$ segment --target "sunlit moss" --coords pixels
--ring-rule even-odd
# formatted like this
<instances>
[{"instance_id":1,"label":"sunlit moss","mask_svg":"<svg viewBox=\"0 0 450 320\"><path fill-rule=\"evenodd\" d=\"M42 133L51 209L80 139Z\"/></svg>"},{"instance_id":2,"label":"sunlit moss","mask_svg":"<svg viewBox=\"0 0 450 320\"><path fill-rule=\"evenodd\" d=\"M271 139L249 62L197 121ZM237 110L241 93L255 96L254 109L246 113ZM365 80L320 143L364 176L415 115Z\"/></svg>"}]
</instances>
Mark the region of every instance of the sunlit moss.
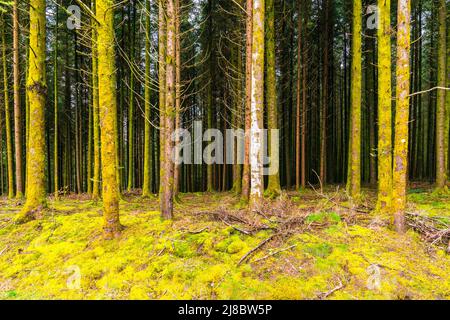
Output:
<instances>
[{"instance_id":1,"label":"sunlit moss","mask_svg":"<svg viewBox=\"0 0 450 320\"><path fill-rule=\"evenodd\" d=\"M315 213L308 218L308 222L327 223L329 227L296 234L281 241L277 240L258 251L245 263L238 267L238 261L272 233L267 229L249 236L219 222L189 214L199 208L185 199L183 213L173 222L161 220L159 212L146 209L159 206L156 199L140 200L122 203L121 220L125 227L120 238L110 241L103 240L101 229L103 221L100 213L101 204L95 205L88 201L61 200L58 204L49 203L49 214L42 220L18 226L11 224L0 230L0 251L6 248L0 256L0 298L5 299L264 299L317 299L342 283L343 287L326 298L331 299L450 299L449 256L436 247L431 252L415 232L409 231L402 237L386 227L372 228L361 225L347 225L337 212L331 211ZM447 203L440 198L429 199L426 195L420 201L410 205L426 208L420 210L441 210ZM368 289L371 264L380 269L380 287ZM68 288L68 282L74 266L78 267L81 275L79 289ZM206 195L196 201L202 201L202 206L211 208L212 204L221 200L220 195ZM13 217L15 210L5 213L5 218ZM289 250L277 253L277 251L291 246Z\"/></svg>"}]
</instances>

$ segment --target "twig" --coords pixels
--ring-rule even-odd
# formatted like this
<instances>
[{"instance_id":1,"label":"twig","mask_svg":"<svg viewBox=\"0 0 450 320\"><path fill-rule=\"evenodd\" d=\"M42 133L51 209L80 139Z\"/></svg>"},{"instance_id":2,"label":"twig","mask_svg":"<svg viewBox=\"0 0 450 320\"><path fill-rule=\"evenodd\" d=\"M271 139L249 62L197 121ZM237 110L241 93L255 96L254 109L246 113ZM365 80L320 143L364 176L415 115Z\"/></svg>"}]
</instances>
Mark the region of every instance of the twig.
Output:
<instances>
[{"instance_id":1,"label":"twig","mask_svg":"<svg viewBox=\"0 0 450 320\"><path fill-rule=\"evenodd\" d=\"M252 262L255 263L256 263L266 259L273 256L277 254L291 249L297 246L296 244L283 249L278 250L270 254L264 256Z\"/></svg>"},{"instance_id":2,"label":"twig","mask_svg":"<svg viewBox=\"0 0 450 320\"><path fill-rule=\"evenodd\" d=\"M223 219L221 219L222 222L228 226L229 226L238 231L246 235L251 235L252 233L252 232L242 229L239 228L227 222Z\"/></svg>"},{"instance_id":3,"label":"twig","mask_svg":"<svg viewBox=\"0 0 450 320\"><path fill-rule=\"evenodd\" d=\"M318 298L321 299L325 299L329 296L335 292L344 288L344 284L340 281L339 285L331 290L325 293L322 293L318 295Z\"/></svg>"},{"instance_id":4,"label":"twig","mask_svg":"<svg viewBox=\"0 0 450 320\"><path fill-rule=\"evenodd\" d=\"M261 248L267 243L272 240L275 236L276 235L271 235L271 236L261 242L254 248L248 252L239 260L238 265L238 266L242 264L244 262L254 253Z\"/></svg>"},{"instance_id":5,"label":"twig","mask_svg":"<svg viewBox=\"0 0 450 320\"><path fill-rule=\"evenodd\" d=\"M410 94L409 97L410 97L421 94L436 90L438 89L443 90L450 90L450 88L443 87L437 86L426 90L421 91Z\"/></svg>"},{"instance_id":6,"label":"twig","mask_svg":"<svg viewBox=\"0 0 450 320\"><path fill-rule=\"evenodd\" d=\"M209 226L205 227L197 231L188 231L188 233L193 234L199 234L206 230L210 231L209 230L209 227L207 227Z\"/></svg>"},{"instance_id":7,"label":"twig","mask_svg":"<svg viewBox=\"0 0 450 320\"><path fill-rule=\"evenodd\" d=\"M3 249L2 250L1 252L0 250L0 257L8 248L8 246L7 246Z\"/></svg>"}]
</instances>

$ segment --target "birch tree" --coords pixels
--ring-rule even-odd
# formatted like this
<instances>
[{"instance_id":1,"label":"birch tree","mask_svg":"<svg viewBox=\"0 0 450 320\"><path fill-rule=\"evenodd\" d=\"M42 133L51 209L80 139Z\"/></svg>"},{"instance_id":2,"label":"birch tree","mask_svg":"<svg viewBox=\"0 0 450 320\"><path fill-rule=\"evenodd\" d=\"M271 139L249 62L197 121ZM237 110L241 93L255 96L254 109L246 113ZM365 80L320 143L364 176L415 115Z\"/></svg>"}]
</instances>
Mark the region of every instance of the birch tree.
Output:
<instances>
[{"instance_id":1,"label":"birch tree","mask_svg":"<svg viewBox=\"0 0 450 320\"><path fill-rule=\"evenodd\" d=\"M263 194L264 186L262 157L263 145L263 131L264 85L264 58L265 48L264 39L265 13L264 0L253 0L253 30L252 51L251 102L251 122L250 145L251 188L250 197L250 202L252 207L260 200Z\"/></svg>"}]
</instances>

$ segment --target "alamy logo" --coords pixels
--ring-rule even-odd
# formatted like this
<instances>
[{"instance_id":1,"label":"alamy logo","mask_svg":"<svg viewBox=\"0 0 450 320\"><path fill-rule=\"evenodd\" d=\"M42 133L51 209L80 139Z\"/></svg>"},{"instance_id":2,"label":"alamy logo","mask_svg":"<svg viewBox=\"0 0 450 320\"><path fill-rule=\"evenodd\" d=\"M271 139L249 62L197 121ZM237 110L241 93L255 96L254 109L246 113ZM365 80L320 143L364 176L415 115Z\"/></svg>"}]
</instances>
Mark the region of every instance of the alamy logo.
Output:
<instances>
[{"instance_id":1,"label":"alamy logo","mask_svg":"<svg viewBox=\"0 0 450 320\"><path fill-rule=\"evenodd\" d=\"M194 121L192 132L186 129L177 129L172 135L172 141L175 142L172 154L172 160L176 165L185 164L244 164L245 139L246 135L253 136L258 135L262 143L256 151L259 162L264 166L263 175L273 175L278 173L279 169L278 161L272 161L269 152L278 154L279 146L279 129L274 129L270 130L264 129L252 129L246 132L242 129L227 129L225 133L225 138L221 131L217 129L207 129L204 133L202 121ZM208 144L203 149L203 143ZM250 149L251 147L256 144L250 144Z\"/></svg>"},{"instance_id":2,"label":"alamy logo","mask_svg":"<svg viewBox=\"0 0 450 320\"><path fill-rule=\"evenodd\" d=\"M376 290L380 289L381 285L381 271L379 266L375 264L371 264L367 269L366 272L368 273L369 277L367 281L367 288L370 290Z\"/></svg>"},{"instance_id":3,"label":"alamy logo","mask_svg":"<svg viewBox=\"0 0 450 320\"><path fill-rule=\"evenodd\" d=\"M379 14L379 10L377 5L369 5L366 12L368 16L367 19L367 28L371 30L376 29L378 28Z\"/></svg>"},{"instance_id":4,"label":"alamy logo","mask_svg":"<svg viewBox=\"0 0 450 320\"><path fill-rule=\"evenodd\" d=\"M81 8L76 5L72 5L67 8L67 12L71 15L68 18L66 23L69 30L80 29L81 27Z\"/></svg>"},{"instance_id":5,"label":"alamy logo","mask_svg":"<svg viewBox=\"0 0 450 320\"><path fill-rule=\"evenodd\" d=\"M73 290L77 290L81 288L81 271L78 265L73 265L68 267L65 271L65 273L69 275L66 282L67 288Z\"/></svg>"}]
</instances>

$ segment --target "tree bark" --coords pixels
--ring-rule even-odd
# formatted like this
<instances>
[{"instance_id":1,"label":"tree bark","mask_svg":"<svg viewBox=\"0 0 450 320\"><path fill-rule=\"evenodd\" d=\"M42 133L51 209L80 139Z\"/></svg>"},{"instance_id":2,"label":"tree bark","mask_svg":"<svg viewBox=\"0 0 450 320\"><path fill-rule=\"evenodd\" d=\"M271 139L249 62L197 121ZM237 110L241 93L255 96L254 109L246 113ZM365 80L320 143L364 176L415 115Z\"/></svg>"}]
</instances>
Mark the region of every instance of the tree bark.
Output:
<instances>
[{"instance_id":1,"label":"tree bark","mask_svg":"<svg viewBox=\"0 0 450 320\"><path fill-rule=\"evenodd\" d=\"M405 217L407 189L407 173L408 169L409 117L410 71L410 24L411 18L410 14L411 8L411 4L410 0L398 0L397 26L397 52L396 75L396 102L395 125L394 154L393 185L393 199L392 203L394 215L394 225L397 232L404 233L406 229Z\"/></svg>"},{"instance_id":2,"label":"tree bark","mask_svg":"<svg viewBox=\"0 0 450 320\"><path fill-rule=\"evenodd\" d=\"M379 93L378 106L378 191L377 211L389 211L391 207L392 179L392 127L391 78L391 40L390 9L390 0L380 0L378 4L379 15L378 36L378 89Z\"/></svg>"},{"instance_id":3,"label":"tree bark","mask_svg":"<svg viewBox=\"0 0 450 320\"><path fill-rule=\"evenodd\" d=\"M350 139L349 148L348 174L347 191L350 197L358 200L360 196L361 178L361 87L362 79L361 56L362 9L362 5L361 0L355 0L353 3L353 20L352 43L352 55L351 78L352 78L351 99Z\"/></svg>"},{"instance_id":4,"label":"tree bark","mask_svg":"<svg viewBox=\"0 0 450 320\"><path fill-rule=\"evenodd\" d=\"M174 0L166 0L167 10L166 16L167 18L166 24L167 28L167 39L165 65L166 77L166 103L164 113L165 122L163 127L165 139L164 144L164 157L161 161L161 182L162 188L160 196L161 215L165 219L172 219L173 213L174 163L172 157L173 144L172 139L172 134L174 130L175 107L176 101L176 90L175 85L176 72L175 68L176 50L176 26L175 17L176 13Z\"/></svg>"},{"instance_id":5,"label":"tree bark","mask_svg":"<svg viewBox=\"0 0 450 320\"><path fill-rule=\"evenodd\" d=\"M445 101L446 91L442 89L438 89L437 96L436 119L436 187L437 191L447 191L447 165L448 149L445 148L448 146L448 138L446 142L447 135L445 131L448 125L445 123L446 119L446 106ZM439 30L438 55L437 87L446 87L446 8L445 0L439 0Z\"/></svg>"},{"instance_id":6,"label":"tree bark","mask_svg":"<svg viewBox=\"0 0 450 320\"><path fill-rule=\"evenodd\" d=\"M20 96L20 71L19 66L20 62L19 53L19 23L18 0L14 0L13 5L13 66L14 84L13 88L14 94L14 127L15 161L16 187L16 198L19 199L23 197L23 186L22 163L22 150L21 119Z\"/></svg>"},{"instance_id":7,"label":"tree bark","mask_svg":"<svg viewBox=\"0 0 450 320\"><path fill-rule=\"evenodd\" d=\"M253 0L253 25L252 56L252 69L251 84L252 88L251 95L251 126L250 149L251 183L250 203L252 209L261 200L264 188L263 169L262 157L263 151L263 121L264 99L264 58L265 48L264 39L265 13L264 0Z\"/></svg>"},{"instance_id":8,"label":"tree bark","mask_svg":"<svg viewBox=\"0 0 450 320\"><path fill-rule=\"evenodd\" d=\"M117 177L116 162L117 143L115 125L117 114L116 86L114 40L114 19L113 0L96 0L96 16L99 21L97 28L98 71L99 110L100 114L101 142L101 146L103 198L103 215L104 219L103 234L106 239L111 239L119 236L122 229L119 216L119 189Z\"/></svg>"},{"instance_id":9,"label":"tree bark","mask_svg":"<svg viewBox=\"0 0 450 320\"><path fill-rule=\"evenodd\" d=\"M46 5L45 0L32 0L30 3L30 24L29 45L30 47L27 86L27 94L29 99L30 109L30 122L29 147L27 161L27 198L24 207L16 218L16 223L24 223L42 217L42 211L46 206L46 191L45 158L46 143L45 136L45 107L47 90L45 70L46 40Z\"/></svg>"}]
</instances>

